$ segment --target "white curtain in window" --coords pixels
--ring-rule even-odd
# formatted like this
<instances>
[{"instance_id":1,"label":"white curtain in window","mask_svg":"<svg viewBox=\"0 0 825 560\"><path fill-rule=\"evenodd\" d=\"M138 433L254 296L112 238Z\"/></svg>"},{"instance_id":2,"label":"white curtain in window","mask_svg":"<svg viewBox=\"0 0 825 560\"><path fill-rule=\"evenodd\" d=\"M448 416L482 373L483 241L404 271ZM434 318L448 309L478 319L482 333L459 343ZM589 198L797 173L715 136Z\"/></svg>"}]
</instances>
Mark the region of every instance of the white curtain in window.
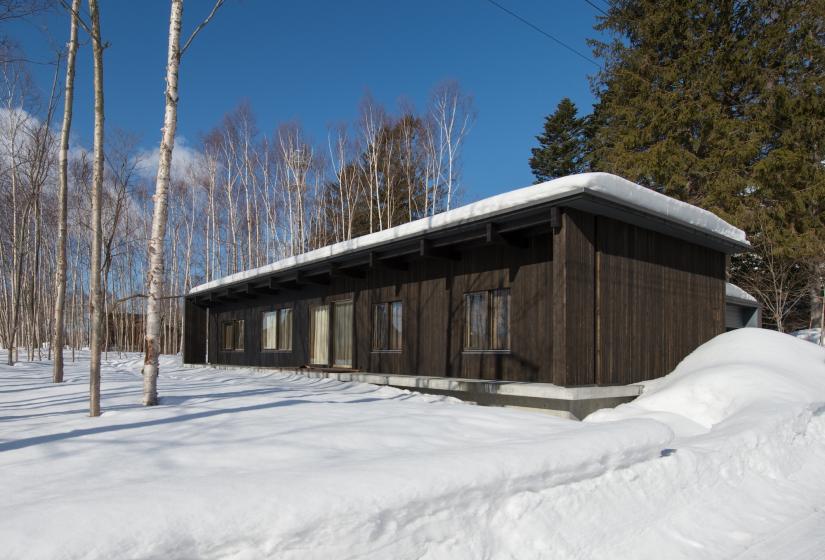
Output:
<instances>
[{"instance_id":1,"label":"white curtain in window","mask_svg":"<svg viewBox=\"0 0 825 560\"><path fill-rule=\"evenodd\" d=\"M286 308L279 311L278 332L278 349L283 350L290 350L292 346L292 308Z\"/></svg>"},{"instance_id":2,"label":"white curtain in window","mask_svg":"<svg viewBox=\"0 0 825 560\"><path fill-rule=\"evenodd\" d=\"M222 348L225 350L233 350L235 341L234 337L233 322L225 322L222 329L223 343Z\"/></svg>"},{"instance_id":3,"label":"white curtain in window","mask_svg":"<svg viewBox=\"0 0 825 560\"><path fill-rule=\"evenodd\" d=\"M388 306L385 302L374 305L373 330L373 350L383 350L387 349L388 339L387 327L388 323Z\"/></svg>"},{"instance_id":4,"label":"white curtain in window","mask_svg":"<svg viewBox=\"0 0 825 560\"><path fill-rule=\"evenodd\" d=\"M277 334L276 330L277 312L267 312L263 314L262 323L262 348L265 350L273 350L277 348Z\"/></svg>"},{"instance_id":5,"label":"white curtain in window","mask_svg":"<svg viewBox=\"0 0 825 560\"><path fill-rule=\"evenodd\" d=\"M488 330L489 322L487 296L488 292L477 292L465 294L466 324L466 331L465 348L469 350L477 350L486 349L488 338Z\"/></svg>"},{"instance_id":6,"label":"white curtain in window","mask_svg":"<svg viewBox=\"0 0 825 560\"><path fill-rule=\"evenodd\" d=\"M343 301L341 302L336 302L334 308L334 333L333 349L334 355L334 365L341 367L352 367L353 327L353 306L352 301Z\"/></svg>"},{"instance_id":7,"label":"white curtain in window","mask_svg":"<svg viewBox=\"0 0 825 560\"><path fill-rule=\"evenodd\" d=\"M496 350L506 350L510 349L509 329L510 289L499 289L491 292L491 311L492 315L491 326L491 349Z\"/></svg>"},{"instance_id":8,"label":"white curtain in window","mask_svg":"<svg viewBox=\"0 0 825 560\"><path fill-rule=\"evenodd\" d=\"M312 364L321 365L328 365L329 320L329 310L328 306L324 305L313 308L311 316L311 331L312 335L310 360Z\"/></svg>"},{"instance_id":9,"label":"white curtain in window","mask_svg":"<svg viewBox=\"0 0 825 560\"><path fill-rule=\"evenodd\" d=\"M401 350L402 344L402 335L403 331L402 318L402 301L391 302L390 325L389 348L391 350Z\"/></svg>"},{"instance_id":10,"label":"white curtain in window","mask_svg":"<svg viewBox=\"0 0 825 560\"><path fill-rule=\"evenodd\" d=\"M244 350L244 320L236 320L235 323L235 336L236 334L235 350Z\"/></svg>"}]
</instances>

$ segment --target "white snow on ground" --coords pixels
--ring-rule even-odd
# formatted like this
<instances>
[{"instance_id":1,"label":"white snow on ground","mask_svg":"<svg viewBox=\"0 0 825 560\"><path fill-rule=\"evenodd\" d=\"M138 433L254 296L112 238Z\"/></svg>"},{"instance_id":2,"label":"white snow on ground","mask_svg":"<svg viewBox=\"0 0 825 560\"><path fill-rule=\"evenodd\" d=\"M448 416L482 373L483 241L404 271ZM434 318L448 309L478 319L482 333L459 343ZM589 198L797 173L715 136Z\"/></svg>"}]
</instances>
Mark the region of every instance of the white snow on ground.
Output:
<instances>
[{"instance_id":1,"label":"white snow on ground","mask_svg":"<svg viewBox=\"0 0 825 560\"><path fill-rule=\"evenodd\" d=\"M193 287L189 293L195 293L308 264L355 251L369 248L462 224L484 220L504 213L585 193L643 213L651 214L721 238L748 245L745 232L728 223L709 211L672 198L612 174L599 172L571 175L490 197L461 207L384 230L326 246L309 252L283 259L261 267L236 273Z\"/></svg>"},{"instance_id":2,"label":"white snow on ground","mask_svg":"<svg viewBox=\"0 0 825 560\"><path fill-rule=\"evenodd\" d=\"M813 328L811 329L806 329L795 331L789 334L795 337L817 344L819 344L820 339L820 335L821 329L817 328Z\"/></svg>"},{"instance_id":3,"label":"white snow on ground","mask_svg":"<svg viewBox=\"0 0 825 560\"><path fill-rule=\"evenodd\" d=\"M68 365L67 382L58 386L49 383L49 364L24 363L0 371L0 558L324 558L456 559L621 558L822 558L825 543L825 349L784 335L755 328L723 334L694 352L668 378L648 384L648 391L633 403L576 422L527 411L480 407L373 385L308 379L296 374L184 368L167 358L162 364L161 407L139 408L140 357L105 362L102 418L86 418L86 361Z\"/></svg>"}]
</instances>

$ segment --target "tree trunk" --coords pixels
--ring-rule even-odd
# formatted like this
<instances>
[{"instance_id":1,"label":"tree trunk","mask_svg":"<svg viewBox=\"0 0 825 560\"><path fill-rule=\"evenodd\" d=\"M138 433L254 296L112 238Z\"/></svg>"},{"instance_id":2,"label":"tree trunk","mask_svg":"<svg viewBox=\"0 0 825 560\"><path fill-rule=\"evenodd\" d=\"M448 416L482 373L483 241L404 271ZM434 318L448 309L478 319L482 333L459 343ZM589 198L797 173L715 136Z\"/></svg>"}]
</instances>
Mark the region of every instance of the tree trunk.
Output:
<instances>
[{"instance_id":1,"label":"tree trunk","mask_svg":"<svg viewBox=\"0 0 825 560\"><path fill-rule=\"evenodd\" d=\"M811 327L820 329L818 344L825 346L825 263L820 261L814 268L813 280L811 290L811 300L810 304L811 308Z\"/></svg>"},{"instance_id":2,"label":"tree trunk","mask_svg":"<svg viewBox=\"0 0 825 560\"><path fill-rule=\"evenodd\" d=\"M66 289L67 198L68 184L68 153L73 105L75 62L77 46L77 14L80 8L80 0L73 0L72 5L70 36L68 51L64 100L64 110L59 153L58 233L57 244L57 267L55 273L55 282L56 296L54 314L54 333L52 345L54 351L53 374L53 383L59 383L63 381L64 310Z\"/></svg>"},{"instance_id":3,"label":"tree trunk","mask_svg":"<svg viewBox=\"0 0 825 560\"><path fill-rule=\"evenodd\" d=\"M91 23L94 66L94 109L95 113L94 126L94 149L92 195L92 252L90 262L90 320L91 324L90 347L90 416L100 416L100 379L101 349L103 318L103 299L101 279L102 217L102 192L104 153L104 109L103 86L103 48L100 32L100 20L97 0L88 0Z\"/></svg>"},{"instance_id":4,"label":"tree trunk","mask_svg":"<svg viewBox=\"0 0 825 560\"><path fill-rule=\"evenodd\" d=\"M164 270L164 241L168 210L168 190L170 179L170 170L174 145L177 121L178 83L178 71L180 60L179 44L183 6L183 0L172 0L170 18L166 86L166 99L163 134L159 152L159 162L154 199L154 208L149 253L150 266L149 275L149 292L147 301L146 346L146 355L144 369L144 386L143 405L150 406L157 404L157 377L159 372L158 347L161 324L160 320Z\"/></svg>"}]
</instances>

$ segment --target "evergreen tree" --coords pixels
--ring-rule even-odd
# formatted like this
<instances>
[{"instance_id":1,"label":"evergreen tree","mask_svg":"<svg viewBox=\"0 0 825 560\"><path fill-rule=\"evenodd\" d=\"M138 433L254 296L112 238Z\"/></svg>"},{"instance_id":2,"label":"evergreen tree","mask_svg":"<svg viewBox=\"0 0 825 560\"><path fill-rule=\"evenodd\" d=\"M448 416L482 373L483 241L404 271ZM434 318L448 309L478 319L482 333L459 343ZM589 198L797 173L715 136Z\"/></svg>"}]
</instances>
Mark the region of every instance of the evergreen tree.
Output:
<instances>
[{"instance_id":1,"label":"evergreen tree","mask_svg":"<svg viewBox=\"0 0 825 560\"><path fill-rule=\"evenodd\" d=\"M559 103L554 113L545 118L544 133L536 137L539 142L539 147L532 149L532 156L529 161L531 169L538 182L546 181L554 178L587 171L589 167L587 160L587 117L578 117L578 111L576 106L570 99L565 97Z\"/></svg>"},{"instance_id":2,"label":"evergreen tree","mask_svg":"<svg viewBox=\"0 0 825 560\"><path fill-rule=\"evenodd\" d=\"M595 54L604 59L603 70L593 82L597 97L590 157L593 165L716 212L747 231L755 247L757 258L740 261L734 269L736 279L755 286L766 283L764 262L779 258L804 264L812 270L821 270L825 259L825 101L825 0L617 0L596 28L615 37L611 42L593 42Z\"/></svg>"}]
</instances>

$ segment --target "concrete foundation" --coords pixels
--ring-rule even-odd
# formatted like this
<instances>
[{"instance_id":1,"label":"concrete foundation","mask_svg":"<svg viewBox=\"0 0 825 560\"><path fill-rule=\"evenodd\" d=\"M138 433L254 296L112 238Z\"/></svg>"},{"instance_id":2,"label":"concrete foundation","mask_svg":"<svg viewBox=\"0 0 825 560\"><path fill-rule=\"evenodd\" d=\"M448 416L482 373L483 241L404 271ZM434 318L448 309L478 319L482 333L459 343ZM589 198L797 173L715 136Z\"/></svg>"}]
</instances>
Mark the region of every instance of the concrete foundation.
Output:
<instances>
[{"instance_id":1,"label":"concrete foundation","mask_svg":"<svg viewBox=\"0 0 825 560\"><path fill-rule=\"evenodd\" d=\"M241 366L212 365L207 366L222 369L254 369L295 373L311 378L333 379L345 382L358 382L395 387L424 393L449 396L481 405L528 408L572 419L581 419L598 409L613 407L633 400L642 393L642 385L565 387L544 383L495 381L426 376L396 375L350 371L336 371L306 368L297 369L253 368Z\"/></svg>"}]
</instances>

